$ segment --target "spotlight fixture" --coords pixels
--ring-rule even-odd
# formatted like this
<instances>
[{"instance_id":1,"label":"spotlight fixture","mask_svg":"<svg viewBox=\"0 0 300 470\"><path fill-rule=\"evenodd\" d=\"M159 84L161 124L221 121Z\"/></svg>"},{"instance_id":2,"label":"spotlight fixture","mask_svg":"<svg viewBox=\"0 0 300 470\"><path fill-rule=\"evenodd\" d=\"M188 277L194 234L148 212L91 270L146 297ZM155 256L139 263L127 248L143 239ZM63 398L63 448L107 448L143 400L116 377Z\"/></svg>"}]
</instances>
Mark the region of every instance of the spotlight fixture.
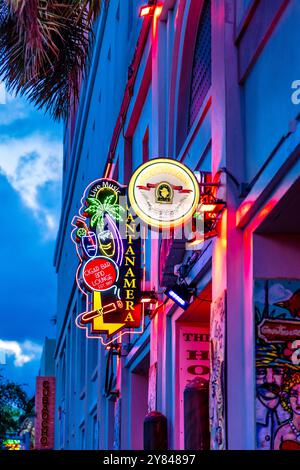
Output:
<instances>
[{"instance_id":1,"label":"spotlight fixture","mask_svg":"<svg viewBox=\"0 0 300 470\"><path fill-rule=\"evenodd\" d=\"M121 356L121 349L122 345L119 343L112 343L108 345L107 345L105 349L109 351L113 355Z\"/></svg>"},{"instance_id":2,"label":"spotlight fixture","mask_svg":"<svg viewBox=\"0 0 300 470\"><path fill-rule=\"evenodd\" d=\"M154 16L155 8L156 10L156 5L153 5L149 4L141 7L139 13L139 17L143 18L146 17Z\"/></svg>"},{"instance_id":3,"label":"spotlight fixture","mask_svg":"<svg viewBox=\"0 0 300 470\"><path fill-rule=\"evenodd\" d=\"M191 239L187 241L185 246L186 250L190 251L195 250L195 251L200 250L203 246L205 239L205 237L203 233L196 232L192 235L194 235Z\"/></svg>"},{"instance_id":4,"label":"spotlight fixture","mask_svg":"<svg viewBox=\"0 0 300 470\"><path fill-rule=\"evenodd\" d=\"M218 214L223 210L226 205L226 204L223 200L217 199L214 195L210 193L206 193L200 197L200 204L199 208L201 212L208 213L213 213Z\"/></svg>"},{"instance_id":5,"label":"spotlight fixture","mask_svg":"<svg viewBox=\"0 0 300 470\"><path fill-rule=\"evenodd\" d=\"M197 216L192 219L192 229L190 233L186 235L186 242L185 246L186 250L191 251L189 250L194 250L196 251L201 249L205 240L204 225L204 215L203 213L202 218L200 213L198 213Z\"/></svg>"},{"instance_id":6,"label":"spotlight fixture","mask_svg":"<svg viewBox=\"0 0 300 470\"><path fill-rule=\"evenodd\" d=\"M183 309L185 310L189 307L190 299L192 294L191 289L184 285L180 285L176 284L171 287L169 287L165 290L165 294L179 306Z\"/></svg>"},{"instance_id":7,"label":"spotlight fixture","mask_svg":"<svg viewBox=\"0 0 300 470\"><path fill-rule=\"evenodd\" d=\"M141 293L140 303L144 304L148 303L152 304L156 304L158 300L158 298L157 293L153 290L151 291L145 291Z\"/></svg>"},{"instance_id":8,"label":"spotlight fixture","mask_svg":"<svg viewBox=\"0 0 300 470\"><path fill-rule=\"evenodd\" d=\"M203 220L203 233L196 236L195 240L188 240L187 249L197 249L201 248L201 235L203 236L203 241L217 236L217 224L221 214L226 206L226 202L218 197L217 193L221 185L220 176L222 172L218 172L213 179L211 173L207 172L200 172L198 179L200 190L200 196L199 205L194 215L195 219Z\"/></svg>"}]
</instances>

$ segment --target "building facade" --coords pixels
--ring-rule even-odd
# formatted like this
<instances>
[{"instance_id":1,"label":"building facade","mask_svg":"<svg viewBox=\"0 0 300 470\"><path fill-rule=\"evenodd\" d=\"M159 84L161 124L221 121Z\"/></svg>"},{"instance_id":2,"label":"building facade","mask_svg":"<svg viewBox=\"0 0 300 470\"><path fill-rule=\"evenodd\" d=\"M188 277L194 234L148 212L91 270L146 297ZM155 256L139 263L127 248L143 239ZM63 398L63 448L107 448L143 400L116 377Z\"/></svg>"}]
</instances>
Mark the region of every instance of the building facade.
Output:
<instances>
[{"instance_id":1,"label":"building facade","mask_svg":"<svg viewBox=\"0 0 300 470\"><path fill-rule=\"evenodd\" d=\"M300 6L298 0L166 0L154 6L153 14L139 17L139 9L146 1L110 0L97 21L90 70L83 83L77 110L69 117L64 136L64 171L62 212L55 257L58 280L58 316L55 361L56 389L56 449L143 449L144 421L150 410L160 412L167 419L168 449L189 449L193 423L188 414L187 384L195 383L195 378L209 381L209 402L193 412L210 416L210 449L277 449L298 446L297 406L300 379L298 375L300 332L297 322L300 316L300 220L298 208L300 181L299 141L300 68L298 57ZM163 305L146 317L142 335L124 335L120 355L109 351L97 339L87 339L84 330L76 327L74 318L84 309L76 281L77 258L70 236L72 218L79 211L82 194L90 182L105 176L127 185L133 172L140 164L157 157L177 159L192 170L218 182L218 198L227 203L219 218L215 234L192 248L183 240L167 240L150 236L145 242L143 289L154 289ZM164 289L175 283L180 277L195 290L189 308L185 310L165 298Z\"/></svg>"}]
</instances>

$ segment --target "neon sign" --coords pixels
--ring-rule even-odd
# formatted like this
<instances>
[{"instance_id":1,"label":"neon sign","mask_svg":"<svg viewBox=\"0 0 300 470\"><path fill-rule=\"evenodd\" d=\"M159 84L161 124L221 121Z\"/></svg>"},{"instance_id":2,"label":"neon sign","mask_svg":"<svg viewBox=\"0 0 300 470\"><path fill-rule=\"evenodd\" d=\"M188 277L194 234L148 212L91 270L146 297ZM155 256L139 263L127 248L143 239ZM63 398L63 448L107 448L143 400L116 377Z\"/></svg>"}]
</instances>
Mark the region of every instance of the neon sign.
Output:
<instances>
[{"instance_id":1,"label":"neon sign","mask_svg":"<svg viewBox=\"0 0 300 470\"><path fill-rule=\"evenodd\" d=\"M84 266L83 271L83 279L87 287L92 291L96 291L103 292L108 290L114 287L118 279L119 274L119 270L115 262L106 257L99 256L89 260Z\"/></svg>"},{"instance_id":2,"label":"neon sign","mask_svg":"<svg viewBox=\"0 0 300 470\"><path fill-rule=\"evenodd\" d=\"M54 447L54 430L55 408L55 377L51 376L44 377L39 375L36 380L36 391L35 406L36 410L35 427L35 448L39 450L52 450Z\"/></svg>"},{"instance_id":3,"label":"neon sign","mask_svg":"<svg viewBox=\"0 0 300 470\"><path fill-rule=\"evenodd\" d=\"M3 447L7 450L11 450L9 451L16 450L21 450L21 442L19 438L10 438L3 440Z\"/></svg>"},{"instance_id":4,"label":"neon sign","mask_svg":"<svg viewBox=\"0 0 300 470\"><path fill-rule=\"evenodd\" d=\"M130 181L128 193L131 205L136 214L145 222L151 226L163 229L168 229L183 224L192 217L195 212L199 202L199 184L194 174L183 164L175 160L163 158L159 158L150 160L139 167L134 173Z\"/></svg>"},{"instance_id":5,"label":"neon sign","mask_svg":"<svg viewBox=\"0 0 300 470\"><path fill-rule=\"evenodd\" d=\"M90 184L86 189L83 196L79 213L72 221L73 230L71 236L76 248L80 262L77 270L76 277L78 287L85 297L86 310L80 313L76 319L77 326L86 330L87 338L100 338L102 344L107 345L115 339L126 333L141 333L143 328L143 307L140 303L141 263L141 242L136 229L135 219L127 204L126 187L113 180L105 179L99 179Z\"/></svg>"}]
</instances>

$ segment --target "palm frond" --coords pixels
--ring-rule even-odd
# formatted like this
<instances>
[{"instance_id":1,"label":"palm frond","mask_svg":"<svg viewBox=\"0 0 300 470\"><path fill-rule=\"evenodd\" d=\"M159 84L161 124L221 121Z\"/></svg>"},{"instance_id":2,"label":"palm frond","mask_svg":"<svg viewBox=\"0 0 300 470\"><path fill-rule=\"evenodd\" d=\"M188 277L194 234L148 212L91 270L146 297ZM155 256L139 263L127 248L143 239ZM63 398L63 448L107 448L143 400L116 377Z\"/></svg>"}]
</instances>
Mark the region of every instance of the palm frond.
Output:
<instances>
[{"instance_id":1,"label":"palm frond","mask_svg":"<svg viewBox=\"0 0 300 470\"><path fill-rule=\"evenodd\" d=\"M78 101L81 80L85 71L91 43L93 39L92 29L94 19L100 14L101 5L109 0L0 0L0 76L4 80L9 91L17 94L24 95L38 107L46 110L56 119L67 118L71 107Z\"/></svg>"},{"instance_id":2,"label":"palm frond","mask_svg":"<svg viewBox=\"0 0 300 470\"><path fill-rule=\"evenodd\" d=\"M87 203L92 206L98 206L102 203L96 198L89 197L88 199L87 197Z\"/></svg>"}]
</instances>

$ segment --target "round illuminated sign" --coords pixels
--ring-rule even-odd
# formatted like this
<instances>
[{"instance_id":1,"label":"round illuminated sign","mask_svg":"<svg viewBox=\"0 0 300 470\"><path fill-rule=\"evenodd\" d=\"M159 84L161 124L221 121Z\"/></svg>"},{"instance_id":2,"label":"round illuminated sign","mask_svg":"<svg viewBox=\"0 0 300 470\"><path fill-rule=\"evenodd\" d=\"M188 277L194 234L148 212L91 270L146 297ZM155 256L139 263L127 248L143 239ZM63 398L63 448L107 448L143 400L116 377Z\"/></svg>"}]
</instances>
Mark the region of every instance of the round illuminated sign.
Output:
<instances>
[{"instance_id":1,"label":"round illuminated sign","mask_svg":"<svg viewBox=\"0 0 300 470\"><path fill-rule=\"evenodd\" d=\"M116 263L112 260L103 256L99 256L91 259L84 265L83 270L83 279L87 287L94 291L104 291L108 290L114 286L118 278L119 271Z\"/></svg>"},{"instance_id":2,"label":"round illuminated sign","mask_svg":"<svg viewBox=\"0 0 300 470\"><path fill-rule=\"evenodd\" d=\"M175 160L163 158L157 158L149 161L139 167L134 173L129 184L128 194L131 205L138 216L145 222L151 226L162 228L168 228L183 224L186 221L193 216L199 203L199 185L193 173L183 164Z\"/></svg>"}]
</instances>

